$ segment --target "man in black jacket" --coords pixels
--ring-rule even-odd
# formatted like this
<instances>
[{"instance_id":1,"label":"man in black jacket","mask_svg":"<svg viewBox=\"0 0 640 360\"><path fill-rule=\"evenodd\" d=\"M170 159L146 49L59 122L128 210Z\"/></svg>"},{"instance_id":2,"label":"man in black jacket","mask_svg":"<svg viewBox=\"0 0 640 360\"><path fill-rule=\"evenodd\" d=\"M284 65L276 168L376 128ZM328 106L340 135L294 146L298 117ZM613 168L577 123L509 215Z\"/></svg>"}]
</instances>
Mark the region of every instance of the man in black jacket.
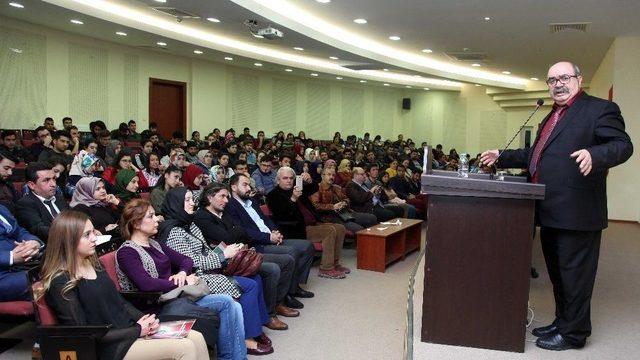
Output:
<instances>
[{"instance_id":1,"label":"man in black jacket","mask_svg":"<svg viewBox=\"0 0 640 360\"><path fill-rule=\"evenodd\" d=\"M16 216L20 225L43 241L47 241L50 226L54 218L69 207L64 199L56 196L56 180L54 171L48 165L38 162L29 164L26 169L25 175L30 192L19 200L16 205Z\"/></svg>"},{"instance_id":2,"label":"man in black jacket","mask_svg":"<svg viewBox=\"0 0 640 360\"><path fill-rule=\"evenodd\" d=\"M200 229L204 237L212 247L216 246L221 242L228 244L240 243L251 244L251 240L241 226L236 225L230 217L223 212L228 202L229 194L226 188L212 183L204 189L200 197L199 209L194 216L194 222ZM288 317L295 317L299 315L298 311L287 307L283 303L291 283L295 264L293 257L283 254L265 254L264 260L259 270L263 283L263 290L266 304L271 317L270 321L266 326L273 330L288 330L288 325L277 318L277 315Z\"/></svg>"},{"instance_id":3,"label":"man in black jacket","mask_svg":"<svg viewBox=\"0 0 640 360\"><path fill-rule=\"evenodd\" d=\"M488 166L498 161L498 165L503 168L528 168L532 183L546 184L545 199L536 203L536 223L541 226L541 241L547 267L553 286L556 308L555 320L550 325L534 329L533 334L539 337L535 345L545 349L560 350L583 347L591 333L590 304L597 269L602 229L607 227L606 177L609 169L626 161L633 153L633 146L627 133L619 107L615 103L590 96L581 90L582 77L578 67L568 62L559 62L549 69L547 82L550 94L554 101L553 109L542 122L533 146L525 149L507 150L500 155L498 150L485 151L481 156L481 161Z\"/></svg>"},{"instance_id":4,"label":"man in black jacket","mask_svg":"<svg viewBox=\"0 0 640 360\"><path fill-rule=\"evenodd\" d=\"M376 216L378 222L387 221L397 217L403 217L404 211L399 207L384 207L380 197L383 190L381 186L377 185L370 189L365 184L366 176L365 169L356 166L352 171L353 176L352 180L347 185L345 189L346 194L350 201L350 207L357 212L361 212L370 213Z\"/></svg>"}]
</instances>

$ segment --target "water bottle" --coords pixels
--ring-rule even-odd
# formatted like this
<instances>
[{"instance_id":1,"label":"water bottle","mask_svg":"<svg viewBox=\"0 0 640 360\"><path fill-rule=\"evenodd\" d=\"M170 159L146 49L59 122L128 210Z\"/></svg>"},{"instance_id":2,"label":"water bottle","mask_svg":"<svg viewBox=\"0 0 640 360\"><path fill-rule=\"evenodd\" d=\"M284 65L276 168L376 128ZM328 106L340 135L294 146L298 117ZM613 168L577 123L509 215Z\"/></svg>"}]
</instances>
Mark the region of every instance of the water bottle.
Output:
<instances>
[{"instance_id":1,"label":"water bottle","mask_svg":"<svg viewBox=\"0 0 640 360\"><path fill-rule=\"evenodd\" d=\"M469 168L469 161L467 157L467 154L460 154L459 162L458 167L458 173L459 177L468 178Z\"/></svg>"}]
</instances>

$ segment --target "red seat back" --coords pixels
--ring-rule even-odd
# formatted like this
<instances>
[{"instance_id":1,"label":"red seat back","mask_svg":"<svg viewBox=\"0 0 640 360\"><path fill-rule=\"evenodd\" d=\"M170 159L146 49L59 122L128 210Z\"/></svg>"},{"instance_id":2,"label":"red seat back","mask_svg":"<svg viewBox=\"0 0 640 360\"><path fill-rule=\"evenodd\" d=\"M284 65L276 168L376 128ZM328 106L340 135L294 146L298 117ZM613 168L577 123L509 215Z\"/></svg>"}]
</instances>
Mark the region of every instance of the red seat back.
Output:
<instances>
[{"instance_id":1,"label":"red seat back","mask_svg":"<svg viewBox=\"0 0 640 360\"><path fill-rule=\"evenodd\" d=\"M34 138L35 132L34 130L28 129L23 129L21 130L22 134L22 139L25 140L30 140Z\"/></svg>"},{"instance_id":2,"label":"red seat back","mask_svg":"<svg viewBox=\"0 0 640 360\"><path fill-rule=\"evenodd\" d=\"M99 259L103 266L106 272L115 285L117 290L121 292L121 288L117 277L116 266L116 251L113 251L106 254L102 255Z\"/></svg>"},{"instance_id":3,"label":"red seat back","mask_svg":"<svg viewBox=\"0 0 640 360\"><path fill-rule=\"evenodd\" d=\"M269 205L263 204L265 205L261 205L260 208L262 212L265 216L270 217L272 216L272 214L268 206Z\"/></svg>"},{"instance_id":4,"label":"red seat back","mask_svg":"<svg viewBox=\"0 0 640 360\"><path fill-rule=\"evenodd\" d=\"M24 148L28 148L32 146L32 145L38 141L38 140L32 138L30 139L25 139L21 140L21 143Z\"/></svg>"},{"instance_id":5,"label":"red seat back","mask_svg":"<svg viewBox=\"0 0 640 360\"><path fill-rule=\"evenodd\" d=\"M6 302L0 302L0 315L21 316L28 316L33 315L34 311L33 304L29 301L8 301Z\"/></svg>"},{"instance_id":6,"label":"red seat back","mask_svg":"<svg viewBox=\"0 0 640 360\"><path fill-rule=\"evenodd\" d=\"M32 312L35 307L36 320L39 325L44 326L49 326L56 325L58 322L54 312L49 306L46 302L44 295L38 299L39 300L34 301L32 307ZM32 288L33 289L32 293L36 293L35 289L41 289L43 285L42 285L41 281L36 281L38 282L33 283Z\"/></svg>"},{"instance_id":7,"label":"red seat back","mask_svg":"<svg viewBox=\"0 0 640 360\"><path fill-rule=\"evenodd\" d=\"M150 192L140 192L139 194L142 199L149 201L150 199Z\"/></svg>"}]
</instances>

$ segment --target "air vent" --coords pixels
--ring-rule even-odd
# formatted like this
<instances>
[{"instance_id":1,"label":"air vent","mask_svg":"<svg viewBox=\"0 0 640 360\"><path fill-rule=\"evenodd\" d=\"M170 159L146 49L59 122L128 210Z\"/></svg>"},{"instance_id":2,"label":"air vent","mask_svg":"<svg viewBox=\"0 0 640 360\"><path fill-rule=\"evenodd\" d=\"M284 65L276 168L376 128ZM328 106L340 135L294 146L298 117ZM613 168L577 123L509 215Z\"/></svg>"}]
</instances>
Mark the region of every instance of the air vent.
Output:
<instances>
[{"instance_id":1,"label":"air vent","mask_svg":"<svg viewBox=\"0 0 640 360\"><path fill-rule=\"evenodd\" d=\"M457 61L472 62L483 62L487 57L487 53L473 52L446 52L445 55L452 59Z\"/></svg>"},{"instance_id":2,"label":"air vent","mask_svg":"<svg viewBox=\"0 0 640 360\"><path fill-rule=\"evenodd\" d=\"M549 31L552 33L557 33L561 31L570 30L574 30L583 32L587 33L591 24L592 23L553 23L549 24Z\"/></svg>"},{"instance_id":3,"label":"air vent","mask_svg":"<svg viewBox=\"0 0 640 360\"><path fill-rule=\"evenodd\" d=\"M199 19L200 17L194 14L190 13L186 11L171 7L152 7L152 9L170 16L174 17L178 19Z\"/></svg>"}]
</instances>

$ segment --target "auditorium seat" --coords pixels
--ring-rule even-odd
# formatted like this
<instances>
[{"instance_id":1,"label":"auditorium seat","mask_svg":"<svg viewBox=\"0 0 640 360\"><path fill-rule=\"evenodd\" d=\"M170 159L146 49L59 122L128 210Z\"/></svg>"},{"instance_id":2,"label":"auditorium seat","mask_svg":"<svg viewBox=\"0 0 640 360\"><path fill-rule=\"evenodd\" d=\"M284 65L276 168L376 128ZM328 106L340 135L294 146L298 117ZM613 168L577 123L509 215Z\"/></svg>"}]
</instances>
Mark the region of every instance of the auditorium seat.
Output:
<instances>
[{"instance_id":1,"label":"auditorium seat","mask_svg":"<svg viewBox=\"0 0 640 360\"><path fill-rule=\"evenodd\" d=\"M158 292L122 291L118 280L116 266L116 251L112 251L99 257L99 260L108 276L113 282L116 288L122 295L125 299L137 307L141 306L146 307L150 305L157 305L162 292Z\"/></svg>"},{"instance_id":2,"label":"auditorium seat","mask_svg":"<svg viewBox=\"0 0 640 360\"><path fill-rule=\"evenodd\" d=\"M125 147L133 149L141 147L140 146L140 142L136 141L125 141L124 144Z\"/></svg>"},{"instance_id":3,"label":"auditorium seat","mask_svg":"<svg viewBox=\"0 0 640 360\"><path fill-rule=\"evenodd\" d=\"M39 140L33 139L22 139L21 141L22 147L27 148L31 147L32 145L38 141Z\"/></svg>"},{"instance_id":4,"label":"auditorium seat","mask_svg":"<svg viewBox=\"0 0 640 360\"><path fill-rule=\"evenodd\" d=\"M148 192L140 192L139 194L142 199L149 201L150 199L150 192L146 191Z\"/></svg>"},{"instance_id":5,"label":"auditorium seat","mask_svg":"<svg viewBox=\"0 0 640 360\"><path fill-rule=\"evenodd\" d=\"M18 195L18 198L20 198L24 195L23 190L24 185L25 183L21 181L15 181L17 182L13 182L13 186Z\"/></svg>"},{"instance_id":6,"label":"auditorium seat","mask_svg":"<svg viewBox=\"0 0 640 360\"><path fill-rule=\"evenodd\" d=\"M260 206L260 208L263 214L264 215L270 218L272 217L272 214L269 208L266 204L264 204Z\"/></svg>"}]
</instances>

